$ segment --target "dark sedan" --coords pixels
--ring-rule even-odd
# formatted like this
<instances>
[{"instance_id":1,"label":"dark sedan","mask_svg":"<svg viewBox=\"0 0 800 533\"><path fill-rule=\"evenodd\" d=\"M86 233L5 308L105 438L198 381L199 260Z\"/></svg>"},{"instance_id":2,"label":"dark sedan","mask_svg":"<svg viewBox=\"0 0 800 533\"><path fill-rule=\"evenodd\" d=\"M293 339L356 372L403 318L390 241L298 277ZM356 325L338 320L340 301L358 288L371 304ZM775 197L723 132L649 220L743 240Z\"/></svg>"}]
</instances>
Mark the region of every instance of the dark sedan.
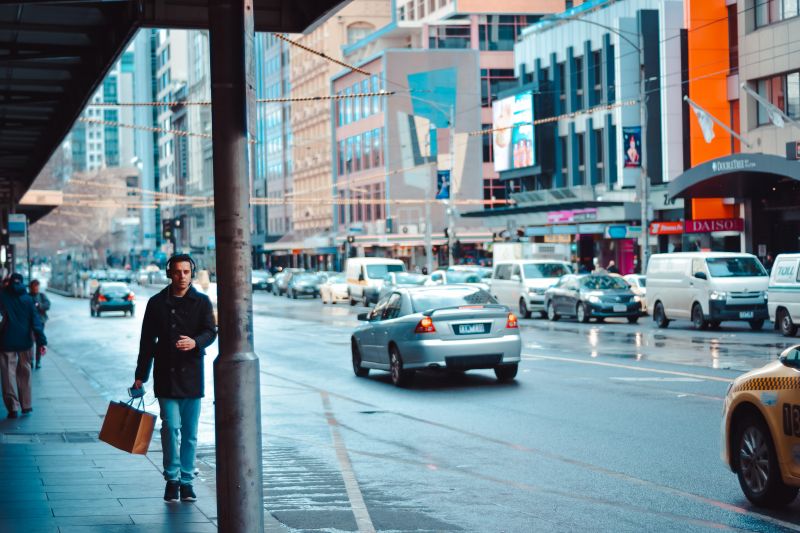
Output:
<instances>
[{"instance_id":1,"label":"dark sedan","mask_svg":"<svg viewBox=\"0 0 800 533\"><path fill-rule=\"evenodd\" d=\"M134 293L130 289L127 284L119 282L102 282L91 296L90 305L90 312L92 317L100 317L102 312L113 311L122 311L124 316L128 312L132 318L135 311Z\"/></svg>"},{"instance_id":2,"label":"dark sedan","mask_svg":"<svg viewBox=\"0 0 800 533\"><path fill-rule=\"evenodd\" d=\"M641 298L633 293L630 287L621 277L604 274L588 274L584 275L566 275L560 278L558 283L545 291L545 307L548 318L552 321L558 320L561 316L575 316L579 322L588 322L592 317L600 321L606 318L615 317L626 317L629 323L636 323L642 313Z\"/></svg>"},{"instance_id":3,"label":"dark sedan","mask_svg":"<svg viewBox=\"0 0 800 533\"><path fill-rule=\"evenodd\" d=\"M324 277L318 274L310 273L296 273L291 278L288 285L286 295L291 298L296 299L302 296L309 296L316 299L320 294L320 286L325 281Z\"/></svg>"}]
</instances>

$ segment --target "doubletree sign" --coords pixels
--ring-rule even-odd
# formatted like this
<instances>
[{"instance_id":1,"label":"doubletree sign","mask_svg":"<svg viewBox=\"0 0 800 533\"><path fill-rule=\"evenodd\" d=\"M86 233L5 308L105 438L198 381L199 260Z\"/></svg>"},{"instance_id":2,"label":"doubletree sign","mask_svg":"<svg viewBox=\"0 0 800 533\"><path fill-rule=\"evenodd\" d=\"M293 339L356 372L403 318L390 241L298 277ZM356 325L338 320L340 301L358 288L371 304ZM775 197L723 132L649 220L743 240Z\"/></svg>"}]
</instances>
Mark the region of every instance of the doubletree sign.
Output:
<instances>
[{"instance_id":1,"label":"doubletree sign","mask_svg":"<svg viewBox=\"0 0 800 533\"><path fill-rule=\"evenodd\" d=\"M744 229L744 220L740 218L733 218L731 219L719 219L697 220L686 220L684 226L684 233L706 233L727 231L734 232L742 232Z\"/></svg>"}]
</instances>

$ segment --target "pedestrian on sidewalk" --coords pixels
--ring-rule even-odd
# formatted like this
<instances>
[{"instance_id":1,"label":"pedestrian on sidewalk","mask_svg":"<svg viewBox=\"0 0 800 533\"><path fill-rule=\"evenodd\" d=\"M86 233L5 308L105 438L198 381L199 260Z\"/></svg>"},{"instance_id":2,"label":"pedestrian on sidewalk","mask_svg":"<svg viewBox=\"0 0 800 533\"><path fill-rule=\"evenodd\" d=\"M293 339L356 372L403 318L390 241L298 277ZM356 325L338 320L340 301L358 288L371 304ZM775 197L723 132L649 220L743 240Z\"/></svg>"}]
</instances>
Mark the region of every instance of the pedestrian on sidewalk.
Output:
<instances>
[{"instance_id":1,"label":"pedestrian on sidewalk","mask_svg":"<svg viewBox=\"0 0 800 533\"><path fill-rule=\"evenodd\" d=\"M0 311L3 317L0 338L0 378L3 390L3 399L10 418L17 418L20 407L23 415L32 413L31 377L34 337L38 347L39 355L45 355L47 342L39 314L36 310L32 299L27 293L21 274L15 273L10 276L7 286L0 292Z\"/></svg>"},{"instance_id":2,"label":"pedestrian on sidewalk","mask_svg":"<svg viewBox=\"0 0 800 533\"><path fill-rule=\"evenodd\" d=\"M40 292L40 283L37 279L33 279L29 285L29 293L33 301L42 323L43 329L46 324L48 317L47 312L50 308L51 304L48 297L42 292ZM35 358L35 369L41 369L41 358L40 347L38 343L36 343Z\"/></svg>"},{"instance_id":3,"label":"pedestrian on sidewalk","mask_svg":"<svg viewBox=\"0 0 800 533\"><path fill-rule=\"evenodd\" d=\"M167 274L172 283L148 300L143 320L138 360L133 388L139 389L148 378L153 365L154 391L160 406L164 477L167 482L164 497L167 502L197 500L192 485L195 469L195 458L201 399L204 393L204 349L215 341L216 329L211 302L207 296L197 291L191 284L196 268L194 262L188 254L173 255L167 263Z\"/></svg>"}]
</instances>

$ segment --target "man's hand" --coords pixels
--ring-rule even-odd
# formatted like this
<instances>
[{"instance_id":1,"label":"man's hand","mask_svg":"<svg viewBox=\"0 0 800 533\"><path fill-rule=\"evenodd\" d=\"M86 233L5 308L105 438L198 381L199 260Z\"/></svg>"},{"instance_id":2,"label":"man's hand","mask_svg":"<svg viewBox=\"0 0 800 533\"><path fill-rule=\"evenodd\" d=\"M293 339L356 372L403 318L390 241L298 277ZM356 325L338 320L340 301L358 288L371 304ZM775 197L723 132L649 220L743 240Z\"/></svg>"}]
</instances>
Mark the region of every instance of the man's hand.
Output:
<instances>
[{"instance_id":1,"label":"man's hand","mask_svg":"<svg viewBox=\"0 0 800 533\"><path fill-rule=\"evenodd\" d=\"M196 343L194 339L190 337L186 336L180 336L178 341L176 343L176 348L181 351L190 351L196 347Z\"/></svg>"},{"instance_id":2,"label":"man's hand","mask_svg":"<svg viewBox=\"0 0 800 533\"><path fill-rule=\"evenodd\" d=\"M44 356L45 355L47 350L46 346L40 346L39 349L39 354L40 356Z\"/></svg>"},{"instance_id":3,"label":"man's hand","mask_svg":"<svg viewBox=\"0 0 800 533\"><path fill-rule=\"evenodd\" d=\"M142 388L143 382L140 380L136 379L134 382L133 386L130 388L136 389L140 389Z\"/></svg>"}]
</instances>

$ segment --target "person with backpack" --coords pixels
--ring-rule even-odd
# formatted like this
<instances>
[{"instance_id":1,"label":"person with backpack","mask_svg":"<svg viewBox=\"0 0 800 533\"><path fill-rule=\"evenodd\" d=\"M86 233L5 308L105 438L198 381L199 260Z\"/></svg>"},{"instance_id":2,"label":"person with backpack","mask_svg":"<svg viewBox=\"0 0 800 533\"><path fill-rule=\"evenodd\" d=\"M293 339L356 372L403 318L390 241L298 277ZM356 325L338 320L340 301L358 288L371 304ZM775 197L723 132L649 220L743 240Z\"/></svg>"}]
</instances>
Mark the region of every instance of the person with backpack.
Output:
<instances>
[{"instance_id":1,"label":"person with backpack","mask_svg":"<svg viewBox=\"0 0 800 533\"><path fill-rule=\"evenodd\" d=\"M42 322L43 327L45 326L48 319L47 311L50 309L51 305L49 298L42 292L40 292L40 283L37 279L33 279L29 285L29 293ZM35 353L35 369L41 369L41 360L40 347L37 342Z\"/></svg>"}]
</instances>

